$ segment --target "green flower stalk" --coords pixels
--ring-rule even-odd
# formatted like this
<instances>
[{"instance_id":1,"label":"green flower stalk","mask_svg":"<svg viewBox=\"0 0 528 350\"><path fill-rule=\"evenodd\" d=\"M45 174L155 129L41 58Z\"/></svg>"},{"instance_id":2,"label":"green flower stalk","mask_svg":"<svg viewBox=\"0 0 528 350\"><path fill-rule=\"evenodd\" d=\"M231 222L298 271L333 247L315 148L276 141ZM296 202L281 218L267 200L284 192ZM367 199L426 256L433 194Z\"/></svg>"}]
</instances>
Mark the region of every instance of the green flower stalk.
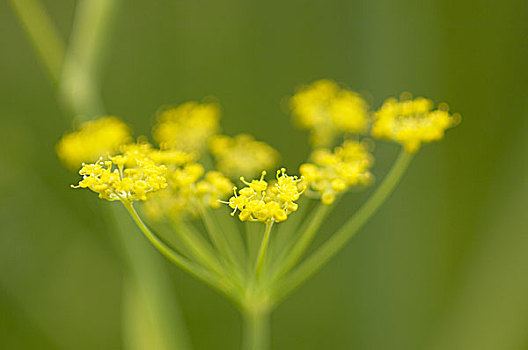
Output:
<instances>
[{"instance_id":1,"label":"green flower stalk","mask_svg":"<svg viewBox=\"0 0 528 350\"><path fill-rule=\"evenodd\" d=\"M108 155L81 166L82 179L74 188L89 188L103 199L121 202L150 243L173 263L226 296L241 310L244 322L243 348L250 350L264 350L269 348L269 316L275 307L338 252L385 201L403 176L413 156L422 144L442 139L446 129L459 123L459 116L450 114L445 103L435 110L430 100L403 94L400 99L388 99L377 112L369 113L366 105L359 95L326 80L303 88L292 99L293 117L311 132L314 149L308 161L300 166L297 176L289 175L284 167L275 171L271 180L265 176L279 157L271 147L246 135L233 138L218 135L219 107L191 102L163 112L154 129L154 138L159 143L157 148L140 137L135 144L120 136L124 129L120 123L92 123L66 135L57 148L61 157L78 161L74 147L96 145L107 150ZM314 238L323 230L332 210L347 193L373 184L372 168L374 161L371 151L373 142L359 135L369 133L372 137L399 142L403 147L392 168L367 201L334 233L324 242L314 247ZM77 152L89 158L90 149ZM340 139L344 140L334 148L327 147ZM117 148L114 140L125 139ZM213 168L210 159L216 159L217 168ZM239 180L232 178L239 168ZM244 149L251 149L251 155L244 154ZM230 161L228 169L222 159Z\"/></svg>"}]
</instances>

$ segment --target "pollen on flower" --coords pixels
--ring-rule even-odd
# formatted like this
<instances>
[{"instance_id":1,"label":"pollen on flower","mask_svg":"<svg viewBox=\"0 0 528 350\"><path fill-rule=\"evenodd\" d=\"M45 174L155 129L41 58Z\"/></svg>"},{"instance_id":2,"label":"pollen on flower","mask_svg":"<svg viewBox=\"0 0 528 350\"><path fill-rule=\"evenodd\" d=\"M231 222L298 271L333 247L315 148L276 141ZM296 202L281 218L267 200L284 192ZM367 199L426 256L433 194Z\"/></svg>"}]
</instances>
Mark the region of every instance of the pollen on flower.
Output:
<instances>
[{"instance_id":1,"label":"pollen on flower","mask_svg":"<svg viewBox=\"0 0 528 350\"><path fill-rule=\"evenodd\" d=\"M369 123L368 112L368 106L364 99L358 94L352 91L342 88L335 82L328 80L319 80L307 86L301 87L297 93L290 99L290 106L295 122L302 128L310 130L311 134L311 141L314 146L326 146L332 144L334 138L340 134L345 133L358 134L366 131Z\"/></svg>"},{"instance_id":2,"label":"pollen on flower","mask_svg":"<svg viewBox=\"0 0 528 350\"><path fill-rule=\"evenodd\" d=\"M112 201L119 200L124 202L141 201L146 200L148 195L167 187L167 181L166 176L167 168L163 165L157 165L150 159L146 157L137 157L130 155L117 155L106 160L102 158L93 164L84 164L78 173L84 177L74 188L88 188L99 194L100 198Z\"/></svg>"},{"instance_id":3,"label":"pollen on flower","mask_svg":"<svg viewBox=\"0 0 528 350\"><path fill-rule=\"evenodd\" d=\"M153 133L154 140L163 148L168 148L182 150L188 152L194 152L201 153L207 146L208 139L219 131L219 126L220 110L217 104L209 103L205 103L187 102L177 107L164 110L158 115L158 123L154 126Z\"/></svg>"},{"instance_id":4,"label":"pollen on flower","mask_svg":"<svg viewBox=\"0 0 528 350\"><path fill-rule=\"evenodd\" d=\"M328 205L332 204L339 194L354 186L369 184L372 180L372 175L369 170L373 163L373 158L369 152L366 144L361 142L353 141L346 141L340 146L335 148L333 152L327 149L319 149L314 151L311 156L312 163L305 163L300 166L300 172L309 189L309 193L320 198L323 204Z\"/></svg>"},{"instance_id":5,"label":"pollen on flower","mask_svg":"<svg viewBox=\"0 0 528 350\"><path fill-rule=\"evenodd\" d=\"M247 186L239 190L235 187L233 196L226 202L233 210L232 215L240 211L238 218L242 221L263 222L281 222L286 220L290 214L298 209L297 201L303 192L299 185L300 179L294 176L287 175L286 170L283 168L276 172L276 181L269 183L263 179L267 172L263 171L260 179L253 180L249 182L242 177L241 181Z\"/></svg>"},{"instance_id":6,"label":"pollen on flower","mask_svg":"<svg viewBox=\"0 0 528 350\"><path fill-rule=\"evenodd\" d=\"M438 109L434 109L433 101L422 97L417 97L413 99L410 94L404 93L399 99L391 98L385 101L381 108L375 114L375 120L371 132L372 136L378 138L392 140L401 143L407 152L414 153L418 151L422 143L426 143L443 139L446 129L455 126L459 121L461 117L457 114L453 115L449 113L447 103L440 104Z\"/></svg>"},{"instance_id":7,"label":"pollen on flower","mask_svg":"<svg viewBox=\"0 0 528 350\"><path fill-rule=\"evenodd\" d=\"M240 176L251 177L255 176L262 169L274 168L279 158L278 152L265 142L257 141L251 135L241 134L234 137L222 135L217 135L212 137L209 143L209 148L214 158L218 169L223 173L232 178L235 178Z\"/></svg>"},{"instance_id":8,"label":"pollen on flower","mask_svg":"<svg viewBox=\"0 0 528 350\"><path fill-rule=\"evenodd\" d=\"M109 116L100 118L96 120L83 123L77 131L71 132L64 135L56 146L56 152L63 163L68 167L72 169L78 169L83 162L95 162L99 157L114 153L119 150L119 146L131 141L130 128L117 117Z\"/></svg>"}]
</instances>

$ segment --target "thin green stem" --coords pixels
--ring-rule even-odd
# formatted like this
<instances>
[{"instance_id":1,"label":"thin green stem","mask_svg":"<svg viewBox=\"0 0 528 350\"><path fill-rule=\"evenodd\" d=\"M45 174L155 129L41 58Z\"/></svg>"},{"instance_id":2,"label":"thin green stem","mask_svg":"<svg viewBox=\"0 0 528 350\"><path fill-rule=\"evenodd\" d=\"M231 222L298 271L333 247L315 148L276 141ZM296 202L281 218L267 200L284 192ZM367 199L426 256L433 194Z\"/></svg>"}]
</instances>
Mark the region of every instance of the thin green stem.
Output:
<instances>
[{"instance_id":1,"label":"thin green stem","mask_svg":"<svg viewBox=\"0 0 528 350\"><path fill-rule=\"evenodd\" d=\"M122 294L123 300L122 318L124 349L150 348L146 345L153 346L157 349L190 349L191 345L179 307L171 277L166 273L166 269L159 254L137 231L139 230L132 220L122 220L127 218L128 214L125 208L114 203L105 203L104 213L112 217L110 221L115 225L113 239L114 237L120 249L125 265Z\"/></svg>"},{"instance_id":2,"label":"thin green stem","mask_svg":"<svg viewBox=\"0 0 528 350\"><path fill-rule=\"evenodd\" d=\"M264 233L257 258L255 268L255 273L257 277L261 274L265 259L267 249L269 242L271 230L273 226L273 221L266 223L266 225Z\"/></svg>"},{"instance_id":3,"label":"thin green stem","mask_svg":"<svg viewBox=\"0 0 528 350\"><path fill-rule=\"evenodd\" d=\"M228 267L231 267L230 271L234 272L236 278L240 280L243 278L242 264L239 258L238 259L232 248L229 244L224 233L220 228L216 221L212 216L210 212L207 208L202 207L201 210L202 218L204 222L207 232L211 240L214 245L218 250L220 254L226 261Z\"/></svg>"},{"instance_id":4,"label":"thin green stem","mask_svg":"<svg viewBox=\"0 0 528 350\"><path fill-rule=\"evenodd\" d=\"M58 84L62 71L65 54L65 49L63 40L60 36L54 24L41 4L36 0L9 0L12 6L40 59L50 79L54 84Z\"/></svg>"},{"instance_id":5,"label":"thin green stem","mask_svg":"<svg viewBox=\"0 0 528 350\"><path fill-rule=\"evenodd\" d=\"M279 257L277 264L278 268L273 277L272 276L272 281L279 279L292 269L306 251L322 224L327 215L330 211L332 207L328 205L325 205L319 202L313 213L310 214L310 219L302 230L300 237L295 242L291 250L284 252L283 256Z\"/></svg>"},{"instance_id":6,"label":"thin green stem","mask_svg":"<svg viewBox=\"0 0 528 350\"><path fill-rule=\"evenodd\" d=\"M237 220L233 220L233 217L229 215L225 215L229 212L224 208L219 208L215 209L209 209L212 218L216 224L224 234L227 243L232 251L237 262L243 267L245 266L246 262L246 257L245 244L241 232L241 226L237 224Z\"/></svg>"},{"instance_id":7,"label":"thin green stem","mask_svg":"<svg viewBox=\"0 0 528 350\"><path fill-rule=\"evenodd\" d=\"M243 350L268 350L270 345L269 342L270 335L269 323L270 323L268 311L262 311L254 312L247 310L242 312L243 318Z\"/></svg>"},{"instance_id":8,"label":"thin green stem","mask_svg":"<svg viewBox=\"0 0 528 350\"><path fill-rule=\"evenodd\" d=\"M246 222L248 221L242 223L244 229L243 233L245 237L246 251L247 249L246 260L246 270L249 276L252 276L254 273L254 263L256 260L261 241L260 237L261 231L259 225L253 222ZM276 242L274 240L272 243Z\"/></svg>"},{"instance_id":9,"label":"thin green stem","mask_svg":"<svg viewBox=\"0 0 528 350\"><path fill-rule=\"evenodd\" d=\"M282 299L311 276L331 258L347 243L378 209L385 200L386 200L402 177L409 164L412 159L413 155L402 149L392 168L383 181L372 195L356 213L353 217L346 222L339 231L338 231L314 253L303 262L300 266L284 279L275 292L274 299L275 303Z\"/></svg>"},{"instance_id":10,"label":"thin green stem","mask_svg":"<svg viewBox=\"0 0 528 350\"><path fill-rule=\"evenodd\" d=\"M176 252L166 244L146 226L131 203L123 201L122 203L129 213L136 224L153 246L168 259L175 264L212 287L220 291L229 297L233 299L233 287L227 279L222 280L201 266L191 262Z\"/></svg>"},{"instance_id":11,"label":"thin green stem","mask_svg":"<svg viewBox=\"0 0 528 350\"><path fill-rule=\"evenodd\" d=\"M287 220L279 225L276 230L276 239L274 239L270 248L270 252L274 262L285 255L295 240L296 234L299 230L301 223L305 218L310 199L303 195L297 200L298 207L297 211L289 215Z\"/></svg>"},{"instance_id":12,"label":"thin green stem","mask_svg":"<svg viewBox=\"0 0 528 350\"><path fill-rule=\"evenodd\" d=\"M225 272L224 268L214 253L209 243L197 232L188 225L181 223L177 223L171 219L167 219L171 221L171 226L177 235L178 237L196 260L203 265L220 276L224 276Z\"/></svg>"}]
</instances>

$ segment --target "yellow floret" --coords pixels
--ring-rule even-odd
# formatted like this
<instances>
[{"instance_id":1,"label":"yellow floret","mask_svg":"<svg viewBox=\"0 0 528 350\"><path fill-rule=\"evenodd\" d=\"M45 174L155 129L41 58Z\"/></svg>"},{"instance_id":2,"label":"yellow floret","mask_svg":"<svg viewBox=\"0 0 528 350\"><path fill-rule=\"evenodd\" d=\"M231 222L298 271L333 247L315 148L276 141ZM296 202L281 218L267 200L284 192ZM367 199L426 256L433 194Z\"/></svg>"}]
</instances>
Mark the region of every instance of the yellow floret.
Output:
<instances>
[{"instance_id":1,"label":"yellow floret","mask_svg":"<svg viewBox=\"0 0 528 350\"><path fill-rule=\"evenodd\" d=\"M242 221L263 222L268 223L285 221L291 213L297 210L298 206L295 202L304 191L298 187L301 180L296 177L288 176L285 169L277 170L276 181L270 184L264 180L265 173L263 171L260 179L248 182L241 177L241 181L247 186L238 191L234 187L234 195L226 203L233 209L232 216L238 210L240 211L239 218Z\"/></svg>"},{"instance_id":2,"label":"yellow floret","mask_svg":"<svg viewBox=\"0 0 528 350\"><path fill-rule=\"evenodd\" d=\"M109 116L100 118L96 120L83 123L77 131L71 132L64 135L56 146L56 152L63 163L68 167L72 169L78 169L83 162L94 162L102 156L115 153L119 148L119 146L131 140L130 129L126 124L116 117Z\"/></svg>"},{"instance_id":3,"label":"yellow floret","mask_svg":"<svg viewBox=\"0 0 528 350\"><path fill-rule=\"evenodd\" d=\"M328 205L333 204L338 194L343 192L354 186L362 185L366 185L371 182L372 176L369 170L373 163L373 159L365 143L353 141L345 141L340 147L336 147L333 152L326 149L315 150L311 156L312 163L305 163L300 166L300 171L304 181L309 188L311 194L315 195L320 198L323 204Z\"/></svg>"},{"instance_id":4,"label":"yellow floret","mask_svg":"<svg viewBox=\"0 0 528 350\"><path fill-rule=\"evenodd\" d=\"M241 134L234 137L222 135L213 136L209 143L209 148L214 158L218 169L229 177L234 178L241 176L252 177L256 175L262 169L274 168L279 158L278 152L264 142L256 141L251 135Z\"/></svg>"},{"instance_id":5,"label":"yellow floret","mask_svg":"<svg viewBox=\"0 0 528 350\"><path fill-rule=\"evenodd\" d=\"M201 153L207 146L208 139L219 131L219 127L218 123L220 116L220 110L218 104L206 103L187 102L177 107L164 110L158 115L158 123L154 126L153 133L154 139L161 147L182 150L188 152L194 152Z\"/></svg>"},{"instance_id":6,"label":"yellow floret","mask_svg":"<svg viewBox=\"0 0 528 350\"><path fill-rule=\"evenodd\" d=\"M307 86L302 87L290 100L290 105L295 122L302 128L310 130L311 134L311 140L314 146L327 146L332 144L336 136L343 133L357 134L367 131L369 121L368 116L368 106L364 99L358 94L340 87L337 83L329 80L319 80Z\"/></svg>"},{"instance_id":7,"label":"yellow floret","mask_svg":"<svg viewBox=\"0 0 528 350\"><path fill-rule=\"evenodd\" d=\"M147 195L167 187L167 181L166 176L167 168L163 165L156 165L150 158L118 155L107 160L103 160L103 158L92 164L84 164L79 172L83 177L76 187L72 185L73 188L88 188L99 194L100 198L112 201L119 200L124 202L143 201L147 199Z\"/></svg>"},{"instance_id":8,"label":"yellow floret","mask_svg":"<svg viewBox=\"0 0 528 350\"><path fill-rule=\"evenodd\" d=\"M391 140L401 143L407 152L414 153L418 151L422 143L426 143L439 140L444 137L445 130L456 125L459 121L460 117L458 114L452 115L448 112L448 108L446 104L441 104L439 109L435 109L432 101L422 97L413 98L408 94L402 94L400 100L393 98L386 100L382 106L375 114L375 120L371 132L373 137Z\"/></svg>"}]
</instances>

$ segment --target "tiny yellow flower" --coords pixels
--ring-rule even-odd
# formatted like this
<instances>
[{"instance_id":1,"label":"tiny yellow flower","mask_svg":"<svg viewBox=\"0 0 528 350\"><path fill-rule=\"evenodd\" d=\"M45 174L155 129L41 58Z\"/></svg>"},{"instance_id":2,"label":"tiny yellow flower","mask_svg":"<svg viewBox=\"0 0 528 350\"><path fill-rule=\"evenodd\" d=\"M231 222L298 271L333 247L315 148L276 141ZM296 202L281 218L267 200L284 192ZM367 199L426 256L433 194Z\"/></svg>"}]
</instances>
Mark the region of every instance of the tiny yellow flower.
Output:
<instances>
[{"instance_id":1,"label":"tiny yellow flower","mask_svg":"<svg viewBox=\"0 0 528 350\"><path fill-rule=\"evenodd\" d=\"M223 173L232 178L235 178L240 176L253 177L262 169L269 169L275 167L279 158L278 152L265 142L257 141L250 135L244 134L240 134L234 137L222 135L217 135L212 137L209 143L209 148L214 158L218 169Z\"/></svg>"},{"instance_id":2,"label":"tiny yellow flower","mask_svg":"<svg viewBox=\"0 0 528 350\"><path fill-rule=\"evenodd\" d=\"M368 106L364 99L358 94L349 90L342 88L335 82L328 80L319 80L307 86L301 87L297 93L290 99L290 105L295 122L302 128L310 130L311 134L311 141L314 146L327 146L332 144L336 136L343 133L357 134L367 131L369 121L368 114Z\"/></svg>"},{"instance_id":3,"label":"tiny yellow flower","mask_svg":"<svg viewBox=\"0 0 528 350\"><path fill-rule=\"evenodd\" d=\"M459 114L450 115L447 104L440 104L438 109L434 109L433 101L422 97L417 97L413 99L410 94L402 94L399 100L392 98L386 100L382 106L375 114L375 120L371 132L372 136L378 138L392 140L401 143L407 152L414 153L418 151L422 143L426 143L439 140L444 137L445 130L456 125L460 119Z\"/></svg>"},{"instance_id":4,"label":"tiny yellow flower","mask_svg":"<svg viewBox=\"0 0 528 350\"><path fill-rule=\"evenodd\" d=\"M100 118L96 120L83 123L77 131L71 132L64 135L56 146L56 152L63 163L69 168L74 169L78 169L83 162L94 162L102 156L106 156L108 153L112 154L119 150L119 146L131 140L130 128L117 117L109 116Z\"/></svg>"},{"instance_id":5,"label":"tiny yellow flower","mask_svg":"<svg viewBox=\"0 0 528 350\"><path fill-rule=\"evenodd\" d=\"M283 168L277 171L276 177L276 181L270 184L263 179L267 172L263 171L260 179L247 182L242 176L241 181L247 186L237 191L236 186L234 189L234 195L226 202L233 210L232 215L240 210L239 219L242 221L263 222L268 223L285 221L291 213L296 211L298 207L296 202L304 191L298 187L301 180L296 177L287 175L286 170Z\"/></svg>"},{"instance_id":6,"label":"tiny yellow flower","mask_svg":"<svg viewBox=\"0 0 528 350\"><path fill-rule=\"evenodd\" d=\"M162 111L158 117L158 123L154 126L153 133L154 140L163 148L167 148L176 149L188 152L194 152L201 153L207 146L208 139L219 131L219 126L220 110L218 104L206 103L187 102L177 107Z\"/></svg>"},{"instance_id":7,"label":"tiny yellow flower","mask_svg":"<svg viewBox=\"0 0 528 350\"><path fill-rule=\"evenodd\" d=\"M361 185L366 185L370 183L372 179L372 175L369 170L373 162L373 158L369 152L366 144L354 141L346 141L340 146L335 148L333 152L326 149L319 149L312 152L311 159L313 163L305 163L300 166L300 171L304 181L310 189L309 193L320 198L323 204L328 205L332 204L339 194L354 186Z\"/></svg>"},{"instance_id":8,"label":"tiny yellow flower","mask_svg":"<svg viewBox=\"0 0 528 350\"><path fill-rule=\"evenodd\" d=\"M73 188L88 188L99 194L100 198L112 201L119 200L124 202L143 201L147 199L147 195L167 187L166 173L167 169L164 165L157 165L148 158L118 155L107 160L101 159L92 164L84 164L78 173L84 177L76 186L72 185Z\"/></svg>"}]
</instances>

